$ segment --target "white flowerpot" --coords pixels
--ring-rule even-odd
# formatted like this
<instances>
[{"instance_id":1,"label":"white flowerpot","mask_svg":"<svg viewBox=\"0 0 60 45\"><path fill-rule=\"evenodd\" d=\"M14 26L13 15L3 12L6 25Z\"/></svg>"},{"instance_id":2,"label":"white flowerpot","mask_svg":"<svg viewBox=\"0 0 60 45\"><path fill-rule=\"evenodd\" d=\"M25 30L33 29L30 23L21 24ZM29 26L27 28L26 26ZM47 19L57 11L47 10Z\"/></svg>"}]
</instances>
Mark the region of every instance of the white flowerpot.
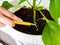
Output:
<instances>
[{"instance_id":1,"label":"white flowerpot","mask_svg":"<svg viewBox=\"0 0 60 45\"><path fill-rule=\"evenodd\" d=\"M30 34L26 34L18 31L12 28L10 26L5 26L6 27L0 28L1 30L0 32L3 32L1 33L0 36L2 40L7 42L7 43L9 43L9 44L12 43L11 45L16 42L17 45L24 44L24 45L44 45L42 40L42 35L30 35ZM11 41L10 42L8 42L11 39ZM2 33L4 33L4 35ZM4 36L2 37L2 35ZM4 38L6 38L4 39ZM12 42L14 42L12 43ZM5 35L5 36L4 35ZM6 40L7 40L7 41Z\"/></svg>"}]
</instances>

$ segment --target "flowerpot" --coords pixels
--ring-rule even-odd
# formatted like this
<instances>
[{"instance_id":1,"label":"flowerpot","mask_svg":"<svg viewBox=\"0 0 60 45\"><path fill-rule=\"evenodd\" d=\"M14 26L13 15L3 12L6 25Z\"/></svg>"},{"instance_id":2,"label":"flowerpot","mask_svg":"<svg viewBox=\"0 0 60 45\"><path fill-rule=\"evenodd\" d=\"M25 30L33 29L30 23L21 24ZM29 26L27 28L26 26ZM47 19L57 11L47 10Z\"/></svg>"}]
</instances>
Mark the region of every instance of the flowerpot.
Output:
<instances>
[{"instance_id":1,"label":"flowerpot","mask_svg":"<svg viewBox=\"0 0 60 45\"><path fill-rule=\"evenodd\" d=\"M30 35L30 34L25 34L25 33L20 32L12 28L10 26L5 26L6 27L0 28L1 30L0 32L1 32L1 35L0 36L2 40L12 45L11 43L13 42L16 42L17 45L21 45L24 44L24 45L44 45L42 40L42 35ZM2 35L5 35L5 36L2 36ZM11 41L9 41L11 39ZM11 41L13 41L11 42ZM8 41L9 41L9 42Z\"/></svg>"}]
</instances>

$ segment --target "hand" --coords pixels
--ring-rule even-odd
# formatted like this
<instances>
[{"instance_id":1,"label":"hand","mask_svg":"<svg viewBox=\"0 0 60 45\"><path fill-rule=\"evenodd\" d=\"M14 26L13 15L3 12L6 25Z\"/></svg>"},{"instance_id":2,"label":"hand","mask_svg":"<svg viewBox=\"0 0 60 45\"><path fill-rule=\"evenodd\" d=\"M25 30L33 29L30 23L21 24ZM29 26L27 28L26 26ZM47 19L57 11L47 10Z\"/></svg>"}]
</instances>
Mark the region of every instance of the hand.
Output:
<instances>
[{"instance_id":1,"label":"hand","mask_svg":"<svg viewBox=\"0 0 60 45\"><path fill-rule=\"evenodd\" d=\"M14 20L18 21L23 22L23 20L13 14L7 10L0 6L0 27L2 27L6 25L6 24L11 26L12 27L16 26L15 25L12 20Z\"/></svg>"}]
</instances>

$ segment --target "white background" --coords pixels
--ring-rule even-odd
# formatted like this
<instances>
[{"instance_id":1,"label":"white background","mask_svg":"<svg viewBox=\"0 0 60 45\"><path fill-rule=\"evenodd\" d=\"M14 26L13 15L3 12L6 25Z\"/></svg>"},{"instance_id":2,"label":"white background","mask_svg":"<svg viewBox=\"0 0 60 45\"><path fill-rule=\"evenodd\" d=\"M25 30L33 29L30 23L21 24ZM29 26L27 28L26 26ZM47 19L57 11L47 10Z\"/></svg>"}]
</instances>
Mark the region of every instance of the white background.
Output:
<instances>
[{"instance_id":1,"label":"white background","mask_svg":"<svg viewBox=\"0 0 60 45\"><path fill-rule=\"evenodd\" d=\"M49 0L42 0L41 4L39 4L45 7L45 8L49 7ZM7 0L7 1L12 2L10 1L14 1L13 4L17 4L15 3L19 0ZM3 1L4 1L6 0L1 0L0 1L0 5L1 5ZM37 0L37 5L39 1L40 0ZM28 0L31 2L32 2L32 0ZM26 4L24 3L24 5L28 5Z\"/></svg>"}]
</instances>

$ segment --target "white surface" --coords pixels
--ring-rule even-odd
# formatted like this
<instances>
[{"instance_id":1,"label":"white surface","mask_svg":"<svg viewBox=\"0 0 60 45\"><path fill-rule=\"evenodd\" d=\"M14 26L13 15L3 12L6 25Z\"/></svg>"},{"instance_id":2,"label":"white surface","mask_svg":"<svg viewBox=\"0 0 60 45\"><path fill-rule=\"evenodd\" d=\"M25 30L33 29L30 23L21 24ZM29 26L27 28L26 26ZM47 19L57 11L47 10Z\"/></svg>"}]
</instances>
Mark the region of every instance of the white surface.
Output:
<instances>
[{"instance_id":1,"label":"white surface","mask_svg":"<svg viewBox=\"0 0 60 45\"><path fill-rule=\"evenodd\" d=\"M50 1L48 0L42 0L41 4L40 5L40 6L44 6L47 10L48 9ZM7 0L9 2L14 5L17 5L19 0ZM26 4L27 7L30 6L27 2L23 2L25 3L21 4L21 6L25 6ZM0 7L2 3L2 2L6 0L1 0L0 1ZM38 5L39 0L37 0L36 4L37 3ZM32 4L32 0L28 0L31 2ZM15 9L14 8L14 10L15 10Z\"/></svg>"},{"instance_id":2,"label":"white surface","mask_svg":"<svg viewBox=\"0 0 60 45\"><path fill-rule=\"evenodd\" d=\"M50 1L48 0L42 0L41 4L40 5L40 6L44 6L47 10L48 9ZM14 5L17 5L19 0L6 0L9 2ZM8 10L12 12L14 12L20 8L18 8L13 7ZM25 6L29 7L30 5L26 2L25 2L19 6ZM6 1L4 0L0 0L0 7L2 5L3 1ZM37 0L36 4L37 3L38 5L39 0ZM32 0L28 0L31 2L32 4ZM13 10L14 10L15 11L13 11Z\"/></svg>"},{"instance_id":3,"label":"white surface","mask_svg":"<svg viewBox=\"0 0 60 45\"><path fill-rule=\"evenodd\" d=\"M42 0L41 4L39 6L43 6L45 8L48 9L50 1L49 0ZM29 7L30 5L25 1L23 4L20 5L20 6L26 6ZM13 8L9 9L9 11L14 12L19 9L19 8L18 9L13 7ZM11 4L13 4L13 5L17 5L19 0L15 0L14 2L12 1ZM32 4L33 2L32 2L33 0L29 0L29 1ZM38 4L39 1L41 0L37 0L36 4ZM14 9L12 10L12 9ZM13 11L13 10L15 10Z\"/></svg>"}]
</instances>

